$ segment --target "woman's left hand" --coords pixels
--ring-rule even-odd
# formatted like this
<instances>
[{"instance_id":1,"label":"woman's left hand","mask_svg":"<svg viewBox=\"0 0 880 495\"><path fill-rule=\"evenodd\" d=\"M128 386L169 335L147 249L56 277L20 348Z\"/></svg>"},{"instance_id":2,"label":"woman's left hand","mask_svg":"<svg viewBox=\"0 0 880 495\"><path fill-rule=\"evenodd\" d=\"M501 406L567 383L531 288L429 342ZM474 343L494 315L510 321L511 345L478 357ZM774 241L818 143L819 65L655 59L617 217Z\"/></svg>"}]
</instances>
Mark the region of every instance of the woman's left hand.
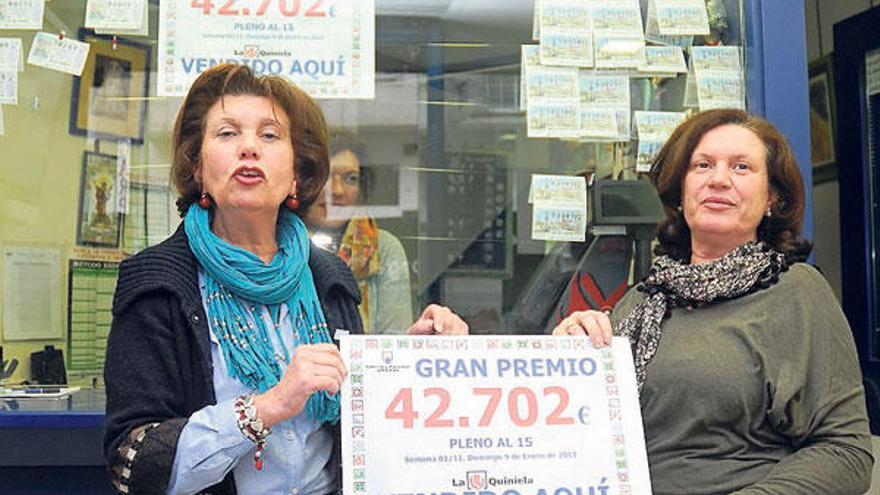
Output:
<instances>
[{"instance_id":1,"label":"woman's left hand","mask_svg":"<svg viewBox=\"0 0 880 495\"><path fill-rule=\"evenodd\" d=\"M407 330L407 335L428 335L432 334L447 335L467 335L469 330L468 325L456 314L446 307L434 304L431 304L424 310L419 319L410 326Z\"/></svg>"}]
</instances>

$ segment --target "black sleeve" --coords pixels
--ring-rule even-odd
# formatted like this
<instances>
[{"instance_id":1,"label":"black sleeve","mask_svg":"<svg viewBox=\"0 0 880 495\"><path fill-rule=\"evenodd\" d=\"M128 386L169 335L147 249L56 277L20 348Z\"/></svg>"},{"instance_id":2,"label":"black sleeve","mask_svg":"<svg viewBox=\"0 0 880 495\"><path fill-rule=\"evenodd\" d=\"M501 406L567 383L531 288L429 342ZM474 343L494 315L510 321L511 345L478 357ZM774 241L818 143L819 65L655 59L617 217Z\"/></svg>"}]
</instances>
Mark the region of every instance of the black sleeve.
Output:
<instances>
[{"instance_id":1,"label":"black sleeve","mask_svg":"<svg viewBox=\"0 0 880 495\"><path fill-rule=\"evenodd\" d=\"M109 336L104 374L107 398L104 445L105 455L117 490L126 485L128 493L149 494L163 494L167 488L175 455L177 440L188 418L186 403L187 395L183 378L187 351L186 344L181 345L186 331L177 299L167 292L154 291L141 295L114 316Z\"/></svg>"},{"instance_id":2,"label":"black sleeve","mask_svg":"<svg viewBox=\"0 0 880 495\"><path fill-rule=\"evenodd\" d=\"M333 290L326 299L321 301L323 310L328 326L331 339L337 329L347 330L354 334L363 334L363 327L362 322L356 301L350 297L341 289Z\"/></svg>"}]
</instances>

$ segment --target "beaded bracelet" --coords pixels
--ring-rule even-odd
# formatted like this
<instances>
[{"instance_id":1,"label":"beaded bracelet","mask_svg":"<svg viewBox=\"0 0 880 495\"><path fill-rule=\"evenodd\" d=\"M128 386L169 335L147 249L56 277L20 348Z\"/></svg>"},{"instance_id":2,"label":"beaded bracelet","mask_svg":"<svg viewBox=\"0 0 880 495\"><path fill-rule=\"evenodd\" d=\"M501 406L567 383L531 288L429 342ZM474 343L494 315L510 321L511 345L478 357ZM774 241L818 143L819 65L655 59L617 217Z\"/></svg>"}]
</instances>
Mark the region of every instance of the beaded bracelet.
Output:
<instances>
[{"instance_id":1,"label":"beaded bracelet","mask_svg":"<svg viewBox=\"0 0 880 495\"><path fill-rule=\"evenodd\" d=\"M258 416L254 402L254 395L242 395L235 399L234 406L238 428L240 429L244 436L256 444L256 448L254 456L256 470L261 470L263 465L262 458L262 453L267 441L266 439L271 431Z\"/></svg>"}]
</instances>

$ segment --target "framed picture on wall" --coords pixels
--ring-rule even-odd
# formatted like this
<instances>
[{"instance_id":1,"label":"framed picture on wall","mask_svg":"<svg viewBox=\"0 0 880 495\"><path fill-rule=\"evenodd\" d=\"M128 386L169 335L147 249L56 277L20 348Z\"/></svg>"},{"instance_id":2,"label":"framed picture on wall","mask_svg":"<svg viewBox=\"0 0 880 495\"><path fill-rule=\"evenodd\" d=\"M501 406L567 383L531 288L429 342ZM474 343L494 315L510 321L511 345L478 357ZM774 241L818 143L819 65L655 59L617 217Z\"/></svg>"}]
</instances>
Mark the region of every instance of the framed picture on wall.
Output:
<instances>
[{"instance_id":1,"label":"framed picture on wall","mask_svg":"<svg viewBox=\"0 0 880 495\"><path fill-rule=\"evenodd\" d=\"M836 107L834 93L832 62L829 54L809 64L809 112L812 168L813 172L813 183L819 183L837 179L836 146Z\"/></svg>"},{"instance_id":2,"label":"framed picture on wall","mask_svg":"<svg viewBox=\"0 0 880 495\"><path fill-rule=\"evenodd\" d=\"M116 211L116 202L117 186L116 182L117 156L86 151L83 158L77 228L77 244L81 245L117 248L120 242L121 224L122 215Z\"/></svg>"},{"instance_id":3,"label":"framed picture on wall","mask_svg":"<svg viewBox=\"0 0 880 495\"><path fill-rule=\"evenodd\" d=\"M150 47L117 37L115 44L112 36L98 35L89 30L80 29L79 38L91 45L81 77L75 77L72 92L69 130L71 134L84 135L108 139L130 138L136 144L142 143L146 118L150 60Z\"/></svg>"}]
</instances>

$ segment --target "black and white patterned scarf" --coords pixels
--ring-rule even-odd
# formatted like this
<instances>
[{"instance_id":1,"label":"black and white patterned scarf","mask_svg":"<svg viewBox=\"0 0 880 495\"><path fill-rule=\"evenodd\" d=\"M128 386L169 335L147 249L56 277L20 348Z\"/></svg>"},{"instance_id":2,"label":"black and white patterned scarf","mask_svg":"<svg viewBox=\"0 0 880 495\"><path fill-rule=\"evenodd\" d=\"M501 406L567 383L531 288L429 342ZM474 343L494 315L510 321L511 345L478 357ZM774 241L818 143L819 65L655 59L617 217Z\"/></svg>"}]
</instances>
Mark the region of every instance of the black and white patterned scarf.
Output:
<instances>
[{"instance_id":1,"label":"black and white patterned scarf","mask_svg":"<svg viewBox=\"0 0 880 495\"><path fill-rule=\"evenodd\" d=\"M788 268L787 256L761 242L750 242L740 246L718 259L710 262L692 265L664 256L656 258L649 277L637 287L646 296L615 329L615 334L628 337L635 349L634 360L639 392L641 392L646 376L646 369L657 350L662 333L662 323L673 307L696 307L739 297L759 289L768 287L778 281L778 274Z\"/></svg>"}]
</instances>

